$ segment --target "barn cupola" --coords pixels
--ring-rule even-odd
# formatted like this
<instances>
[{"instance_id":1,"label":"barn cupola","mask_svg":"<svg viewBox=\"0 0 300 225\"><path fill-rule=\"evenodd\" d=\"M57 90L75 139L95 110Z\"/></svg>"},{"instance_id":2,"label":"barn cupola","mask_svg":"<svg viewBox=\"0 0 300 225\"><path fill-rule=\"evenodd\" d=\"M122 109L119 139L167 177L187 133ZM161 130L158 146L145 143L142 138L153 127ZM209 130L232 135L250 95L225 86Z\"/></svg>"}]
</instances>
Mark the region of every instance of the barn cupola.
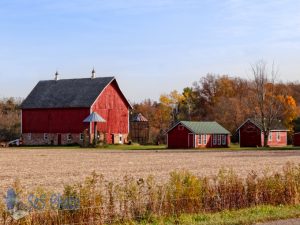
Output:
<instances>
[{"instance_id":1,"label":"barn cupola","mask_svg":"<svg viewBox=\"0 0 300 225\"><path fill-rule=\"evenodd\" d=\"M53 80L58 81L59 80L58 75L59 77L59 74L57 70L55 73L55 79Z\"/></svg>"},{"instance_id":2,"label":"barn cupola","mask_svg":"<svg viewBox=\"0 0 300 225\"><path fill-rule=\"evenodd\" d=\"M96 78L96 73L93 67L92 74L91 79L92 79Z\"/></svg>"}]
</instances>

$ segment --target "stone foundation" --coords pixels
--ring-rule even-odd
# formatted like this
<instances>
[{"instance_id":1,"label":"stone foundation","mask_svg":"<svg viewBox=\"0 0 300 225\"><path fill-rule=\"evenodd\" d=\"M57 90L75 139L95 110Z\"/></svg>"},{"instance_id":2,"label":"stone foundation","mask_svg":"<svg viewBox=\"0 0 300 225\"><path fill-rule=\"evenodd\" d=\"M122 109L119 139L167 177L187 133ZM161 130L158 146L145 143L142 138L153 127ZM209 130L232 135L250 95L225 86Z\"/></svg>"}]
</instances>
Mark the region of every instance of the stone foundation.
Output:
<instances>
[{"instance_id":1,"label":"stone foundation","mask_svg":"<svg viewBox=\"0 0 300 225\"><path fill-rule=\"evenodd\" d=\"M22 136L22 144L25 145L67 145L76 144L83 145L84 141L80 139L80 133L50 133L46 134L47 138L45 138L45 134L43 133L23 133ZM113 144L126 144L127 140L128 134L112 134L113 140ZM103 133L99 135L101 140L103 141L104 137ZM86 136L86 142L89 142L89 138L90 137ZM91 138L91 143L93 140L94 136L92 133ZM60 140L60 144L59 141L59 135L61 136ZM70 139L68 139L69 134L70 135Z\"/></svg>"},{"instance_id":2,"label":"stone foundation","mask_svg":"<svg viewBox=\"0 0 300 225\"><path fill-rule=\"evenodd\" d=\"M44 133L23 133L22 136L23 145L59 145L59 139L58 141L59 135L61 136L60 140L61 138L60 144L63 145L74 144L78 144L82 145L83 144L83 140L80 140L80 134L78 133L69 133L71 134L63 133L59 134L55 133L49 133L47 134L47 138L45 138ZM70 134L70 139L68 139L68 137Z\"/></svg>"}]
</instances>

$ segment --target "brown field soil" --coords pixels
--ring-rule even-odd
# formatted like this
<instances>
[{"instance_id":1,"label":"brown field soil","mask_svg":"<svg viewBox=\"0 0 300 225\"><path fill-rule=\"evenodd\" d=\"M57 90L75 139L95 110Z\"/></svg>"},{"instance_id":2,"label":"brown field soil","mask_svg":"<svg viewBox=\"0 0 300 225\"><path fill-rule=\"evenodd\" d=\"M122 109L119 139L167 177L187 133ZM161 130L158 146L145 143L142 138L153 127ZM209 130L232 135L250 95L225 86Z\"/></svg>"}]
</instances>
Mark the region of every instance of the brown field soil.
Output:
<instances>
[{"instance_id":1,"label":"brown field soil","mask_svg":"<svg viewBox=\"0 0 300 225\"><path fill-rule=\"evenodd\" d=\"M300 164L300 151L289 151L285 150L267 151L234 151L180 150L156 150L134 151L106 150L72 149L34 149L9 148L5 149L0 149L0 191L2 193L13 184L14 180L19 179L25 190L32 190L39 186L41 186L48 190L55 190L60 191L65 184L72 184L83 181L85 177L95 171L99 174L103 174L106 180L121 181L126 174L138 178L145 178L149 175L154 175L157 181L164 182L168 176L170 172L175 170L186 169L197 175L211 176L216 175L221 168L232 169L239 175L244 177L253 170L261 174L267 170L270 172L281 171L284 165L288 162L296 164Z\"/></svg>"}]
</instances>

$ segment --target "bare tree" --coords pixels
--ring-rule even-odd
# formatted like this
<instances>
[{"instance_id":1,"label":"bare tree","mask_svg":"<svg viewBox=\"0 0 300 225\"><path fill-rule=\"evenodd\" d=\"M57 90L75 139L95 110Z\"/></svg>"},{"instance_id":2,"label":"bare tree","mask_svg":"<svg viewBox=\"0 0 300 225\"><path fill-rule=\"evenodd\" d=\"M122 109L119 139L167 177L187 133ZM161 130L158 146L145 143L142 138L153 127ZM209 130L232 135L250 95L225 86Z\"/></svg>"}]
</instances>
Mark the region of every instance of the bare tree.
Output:
<instances>
[{"instance_id":1,"label":"bare tree","mask_svg":"<svg viewBox=\"0 0 300 225\"><path fill-rule=\"evenodd\" d=\"M251 66L251 70L254 80L253 79L252 96L251 101L253 105L252 106L255 115L261 126L264 137L264 146L268 146L268 138L271 128L278 123L283 111L283 104L279 101L278 96L283 93L283 90L276 88L276 80L278 71L275 67L274 62L271 67L272 68L268 68L267 63L261 60Z\"/></svg>"}]
</instances>

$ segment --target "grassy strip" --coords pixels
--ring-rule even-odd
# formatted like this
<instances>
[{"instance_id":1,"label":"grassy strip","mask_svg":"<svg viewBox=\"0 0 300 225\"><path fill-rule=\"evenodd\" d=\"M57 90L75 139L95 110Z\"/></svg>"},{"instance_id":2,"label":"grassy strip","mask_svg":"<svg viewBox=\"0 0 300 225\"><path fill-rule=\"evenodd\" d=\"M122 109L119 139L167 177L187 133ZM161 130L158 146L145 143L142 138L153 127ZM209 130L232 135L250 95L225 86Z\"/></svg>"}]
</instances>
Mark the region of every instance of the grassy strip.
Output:
<instances>
[{"instance_id":1,"label":"grassy strip","mask_svg":"<svg viewBox=\"0 0 300 225\"><path fill-rule=\"evenodd\" d=\"M101 149L118 150L162 150L166 149L166 145L141 145L135 144L129 145L123 144L125 145L118 144L120 145L116 144L118 145L108 145L104 147L99 146L97 149Z\"/></svg>"},{"instance_id":2,"label":"grassy strip","mask_svg":"<svg viewBox=\"0 0 300 225\"><path fill-rule=\"evenodd\" d=\"M71 149L69 150L76 149L97 150L167 150L166 145L108 145L104 147L100 146L96 148L91 147L89 148L82 148L79 146L73 145L75 146L29 146L15 147L12 149ZM257 147L259 148L252 147L248 147L242 148L234 146L230 146L229 148L212 148L190 149L180 149L182 150L186 150L203 151L207 152L212 151L265 151L276 150L280 151L285 150L300 150L300 147L287 146L285 147ZM181 150L179 149L167 149L170 150Z\"/></svg>"},{"instance_id":3,"label":"grassy strip","mask_svg":"<svg viewBox=\"0 0 300 225\"><path fill-rule=\"evenodd\" d=\"M70 150L75 149L94 150L162 150L166 149L166 145L129 145L123 144L125 145L117 144L116 145L110 144L112 145L100 146L96 147L98 148L91 147L81 148L81 147L77 145L69 146L29 146L15 147L12 149L63 149Z\"/></svg>"},{"instance_id":4,"label":"grassy strip","mask_svg":"<svg viewBox=\"0 0 300 225\"><path fill-rule=\"evenodd\" d=\"M207 151L261 151L266 150L264 151L277 150L300 150L300 147L289 146L281 147L257 147L259 148L253 147L247 147L241 148L237 145L233 144L228 148L210 148L190 149L183 149L186 150ZM106 145L105 147L101 146L97 147L97 149L101 149L120 150L178 150L176 149L167 149L167 145L138 145L140 144L127 145L115 144L117 145L110 144L112 145Z\"/></svg>"},{"instance_id":5,"label":"grassy strip","mask_svg":"<svg viewBox=\"0 0 300 225\"><path fill-rule=\"evenodd\" d=\"M272 221L281 219L296 218L300 217L300 205L290 206L276 206L264 205L262 206L257 206L249 208L231 211L228 210L216 213L208 213L189 215L191 214L184 214L177 217L159 218L155 218L150 222L147 220L139 222L132 222L129 224L144 225L169 225L173 224L188 225L221 225L247 225L254 224L260 222Z\"/></svg>"}]
</instances>

